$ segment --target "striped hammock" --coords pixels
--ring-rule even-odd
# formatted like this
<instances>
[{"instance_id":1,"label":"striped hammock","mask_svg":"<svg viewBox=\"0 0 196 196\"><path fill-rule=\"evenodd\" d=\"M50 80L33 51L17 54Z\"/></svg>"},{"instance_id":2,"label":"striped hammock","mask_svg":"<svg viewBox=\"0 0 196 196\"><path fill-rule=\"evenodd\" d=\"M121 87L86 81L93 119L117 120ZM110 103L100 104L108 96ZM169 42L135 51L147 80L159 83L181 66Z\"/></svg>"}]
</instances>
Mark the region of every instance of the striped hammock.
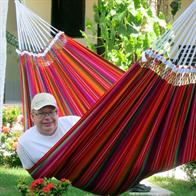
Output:
<instances>
[{"instance_id":1,"label":"striped hammock","mask_svg":"<svg viewBox=\"0 0 196 196\"><path fill-rule=\"evenodd\" d=\"M24 114L29 118L31 98L38 92L50 92L56 97L60 111L60 115L73 114L82 116L80 121L53 146L29 171L33 178L47 177L66 178L70 180L73 185L84 190L101 195L118 195L145 178L158 172L165 171L185 163L196 160L196 93L195 89L196 77L196 69L193 60L183 60L181 64L175 65L176 61L151 49L144 52L143 61L133 64L126 73L57 30L54 38L49 37L55 30L21 4L16 1L19 38L19 51L21 66L21 80ZM38 20L45 27L41 30L47 29L40 42L35 39L41 36L40 25L34 25ZM40 45L45 39L50 41L47 47ZM169 38L170 45L174 45L176 40ZM21 20L30 18L28 25L26 20ZM29 28L24 32L25 25ZM195 4L190 5L195 8Z\"/></svg>"},{"instance_id":2,"label":"striped hammock","mask_svg":"<svg viewBox=\"0 0 196 196\"><path fill-rule=\"evenodd\" d=\"M59 114L60 116L73 114L81 116L86 113L109 88L123 75L124 71L120 70L118 67L111 64L83 46L70 38L65 36L62 32L59 32L54 39L47 52L44 56L40 55L35 55L24 52L20 57L21 65L21 78L23 102L26 126L27 127L31 126L30 117L30 101L35 94L39 92L49 92L54 95L59 106Z\"/></svg>"}]
</instances>

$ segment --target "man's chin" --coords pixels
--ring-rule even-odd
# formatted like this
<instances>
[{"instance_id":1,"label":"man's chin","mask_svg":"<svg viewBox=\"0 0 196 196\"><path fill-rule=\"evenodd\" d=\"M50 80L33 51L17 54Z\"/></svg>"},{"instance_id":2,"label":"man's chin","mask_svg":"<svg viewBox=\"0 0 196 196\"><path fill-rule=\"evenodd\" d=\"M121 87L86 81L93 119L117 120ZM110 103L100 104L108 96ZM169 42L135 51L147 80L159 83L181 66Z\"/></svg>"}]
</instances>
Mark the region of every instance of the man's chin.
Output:
<instances>
[{"instance_id":1,"label":"man's chin","mask_svg":"<svg viewBox=\"0 0 196 196\"><path fill-rule=\"evenodd\" d=\"M43 130L46 135L51 135L55 132L55 128L53 127L44 127L44 129Z\"/></svg>"}]
</instances>

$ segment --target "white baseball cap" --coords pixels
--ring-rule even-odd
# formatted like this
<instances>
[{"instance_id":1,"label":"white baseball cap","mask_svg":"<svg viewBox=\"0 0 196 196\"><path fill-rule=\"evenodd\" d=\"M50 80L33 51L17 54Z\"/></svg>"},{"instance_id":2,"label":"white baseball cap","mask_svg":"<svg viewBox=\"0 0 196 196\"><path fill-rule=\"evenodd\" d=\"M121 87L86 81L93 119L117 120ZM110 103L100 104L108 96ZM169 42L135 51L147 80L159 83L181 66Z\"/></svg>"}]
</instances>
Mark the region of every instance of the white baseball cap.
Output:
<instances>
[{"instance_id":1,"label":"white baseball cap","mask_svg":"<svg viewBox=\"0 0 196 196\"><path fill-rule=\"evenodd\" d=\"M57 104L55 99L53 95L48 93L38 93L40 94L36 94L33 98L31 102L31 110L38 110L46 106L55 106L53 107L57 108Z\"/></svg>"}]
</instances>

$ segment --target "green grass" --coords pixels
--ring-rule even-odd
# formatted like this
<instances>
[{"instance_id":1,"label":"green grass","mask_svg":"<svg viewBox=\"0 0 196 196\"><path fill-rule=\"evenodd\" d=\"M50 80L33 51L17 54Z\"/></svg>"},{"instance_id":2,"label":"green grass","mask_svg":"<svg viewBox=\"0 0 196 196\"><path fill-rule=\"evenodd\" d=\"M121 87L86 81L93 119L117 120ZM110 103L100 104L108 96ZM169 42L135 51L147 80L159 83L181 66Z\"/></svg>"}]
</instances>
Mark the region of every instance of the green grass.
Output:
<instances>
[{"instance_id":1,"label":"green grass","mask_svg":"<svg viewBox=\"0 0 196 196\"><path fill-rule=\"evenodd\" d=\"M0 196L21 196L17 188L18 181L21 179L24 179L24 181L30 184L33 179L30 176L27 171L21 168L5 168L7 167L0 166ZM70 186L68 190L64 195L67 196L93 196L95 195L81 190L74 187ZM125 193L121 195L124 196L128 196L128 193Z\"/></svg>"},{"instance_id":2,"label":"green grass","mask_svg":"<svg viewBox=\"0 0 196 196\"><path fill-rule=\"evenodd\" d=\"M149 180L150 182L168 190L172 191L174 194L171 195L173 196L195 196L196 194L196 186L192 184L189 182L183 180L179 180L174 178L162 177L152 176L154 177L150 177Z\"/></svg>"},{"instance_id":3,"label":"green grass","mask_svg":"<svg viewBox=\"0 0 196 196\"><path fill-rule=\"evenodd\" d=\"M12 169L3 167L0 167L0 195L3 196L15 196L20 195L17 189L16 184L17 186L17 182L20 178L24 178L27 182L29 181L30 183L31 179L30 177L29 177L27 172L20 168L16 169Z\"/></svg>"},{"instance_id":4,"label":"green grass","mask_svg":"<svg viewBox=\"0 0 196 196\"><path fill-rule=\"evenodd\" d=\"M0 196L20 196L20 194L16 187L19 179L24 179L29 185L32 180L30 176L27 171L21 168L8 168L1 166L0 167ZM158 177L157 177L153 176L155 177L150 177L149 180L150 182L156 184L173 192L173 196L195 196L196 194L196 187L195 187L186 181L178 180L172 178ZM79 189L70 186L68 190L64 195L67 196L92 196L95 194L88 193ZM130 194L126 193L125 193L120 196L127 196Z\"/></svg>"},{"instance_id":5,"label":"green grass","mask_svg":"<svg viewBox=\"0 0 196 196\"><path fill-rule=\"evenodd\" d=\"M16 184L17 186L17 181L20 179L24 179L25 181L30 183L32 179L29 175L24 169L20 168L10 168L2 167L1 165L0 170L0 196L19 196L20 194L17 189Z\"/></svg>"},{"instance_id":6,"label":"green grass","mask_svg":"<svg viewBox=\"0 0 196 196\"><path fill-rule=\"evenodd\" d=\"M31 183L33 179L30 176L27 171L21 168L8 168L0 166L0 196L21 196L21 195L17 188L18 180L22 179L29 184ZM78 189L71 186L70 186L69 190L63 195L68 196L93 196L93 194L88 193Z\"/></svg>"}]
</instances>

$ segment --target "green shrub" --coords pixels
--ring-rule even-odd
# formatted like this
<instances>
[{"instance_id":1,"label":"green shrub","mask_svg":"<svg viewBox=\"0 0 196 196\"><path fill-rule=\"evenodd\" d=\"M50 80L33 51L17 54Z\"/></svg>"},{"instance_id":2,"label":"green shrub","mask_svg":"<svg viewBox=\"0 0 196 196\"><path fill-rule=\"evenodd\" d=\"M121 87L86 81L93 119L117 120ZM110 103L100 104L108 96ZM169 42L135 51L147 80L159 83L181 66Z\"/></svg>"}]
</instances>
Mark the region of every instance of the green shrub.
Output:
<instances>
[{"instance_id":1,"label":"green shrub","mask_svg":"<svg viewBox=\"0 0 196 196\"><path fill-rule=\"evenodd\" d=\"M14 122L16 122L17 118L21 113L21 111L20 107L14 106L12 107L4 107L3 112L3 117L2 122L3 120L3 125L6 126L12 127Z\"/></svg>"},{"instance_id":2,"label":"green shrub","mask_svg":"<svg viewBox=\"0 0 196 196\"><path fill-rule=\"evenodd\" d=\"M104 0L99 0L97 5L94 5L95 23L89 20L86 20L86 25L87 33L82 32L89 48L95 51L97 50L103 57L116 65L120 66L121 68L126 69L130 66L130 64L140 59L142 53L145 49L149 48L154 40L155 40L166 30L167 26L163 14L160 12L158 17L152 10L152 7L148 4L146 0ZM98 40L98 46L97 49L93 43L93 40ZM97 36L97 26L99 27Z\"/></svg>"},{"instance_id":3,"label":"green shrub","mask_svg":"<svg viewBox=\"0 0 196 196\"><path fill-rule=\"evenodd\" d=\"M189 181L194 185L192 186L196 186L196 161L191 162L186 164L182 167L185 172L187 176Z\"/></svg>"}]
</instances>

